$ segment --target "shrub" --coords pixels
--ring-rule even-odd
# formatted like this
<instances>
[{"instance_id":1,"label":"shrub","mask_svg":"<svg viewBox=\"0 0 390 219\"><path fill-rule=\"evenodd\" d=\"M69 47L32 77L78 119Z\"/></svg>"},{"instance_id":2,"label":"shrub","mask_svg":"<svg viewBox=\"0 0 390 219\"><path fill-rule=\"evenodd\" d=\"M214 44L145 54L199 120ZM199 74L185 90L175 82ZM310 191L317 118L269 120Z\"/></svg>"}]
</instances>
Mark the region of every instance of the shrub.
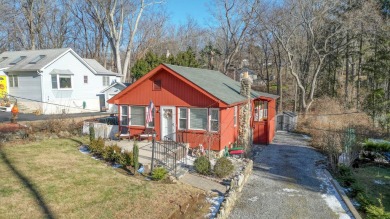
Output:
<instances>
[{"instance_id":1,"label":"shrub","mask_svg":"<svg viewBox=\"0 0 390 219\"><path fill-rule=\"evenodd\" d=\"M110 158L110 161L118 163L120 163L121 158L122 160L121 155L122 157L121 152L122 149L119 146L115 144L116 145L112 145L112 147L111 145L112 151Z\"/></svg>"},{"instance_id":2,"label":"shrub","mask_svg":"<svg viewBox=\"0 0 390 219\"><path fill-rule=\"evenodd\" d=\"M194 162L194 167L196 171L197 172L203 175L208 175L210 172L211 166L210 162L207 157L203 156L201 156L197 158L196 159Z\"/></svg>"},{"instance_id":3,"label":"shrub","mask_svg":"<svg viewBox=\"0 0 390 219\"><path fill-rule=\"evenodd\" d=\"M104 148L102 152L102 158L107 161L111 162L112 161L111 159L113 152L113 148L109 146L108 146L104 147Z\"/></svg>"},{"instance_id":4,"label":"shrub","mask_svg":"<svg viewBox=\"0 0 390 219\"><path fill-rule=\"evenodd\" d=\"M105 144L103 139L99 137L97 140L92 140L89 146L88 147L92 154L94 154L96 156L102 156L104 149Z\"/></svg>"},{"instance_id":5,"label":"shrub","mask_svg":"<svg viewBox=\"0 0 390 219\"><path fill-rule=\"evenodd\" d=\"M152 180L159 181L166 178L166 177L168 173L168 172L165 168L161 167L157 167L159 168L155 168L152 173L152 177L151 175Z\"/></svg>"},{"instance_id":6,"label":"shrub","mask_svg":"<svg viewBox=\"0 0 390 219\"><path fill-rule=\"evenodd\" d=\"M217 176L221 178L225 177L229 175L233 172L234 168L233 164L232 163L229 159L225 157L222 157L217 160L215 165L214 168L214 172Z\"/></svg>"},{"instance_id":7,"label":"shrub","mask_svg":"<svg viewBox=\"0 0 390 219\"><path fill-rule=\"evenodd\" d=\"M89 138L91 143L93 140L95 140L95 131L93 125L92 127L90 123L89 130Z\"/></svg>"},{"instance_id":8,"label":"shrub","mask_svg":"<svg viewBox=\"0 0 390 219\"><path fill-rule=\"evenodd\" d=\"M356 180L353 175L352 172L351 168L344 165L339 165L338 168L338 178L343 186L347 186L348 187L352 185L356 182Z\"/></svg>"},{"instance_id":9,"label":"shrub","mask_svg":"<svg viewBox=\"0 0 390 219\"><path fill-rule=\"evenodd\" d=\"M126 152L122 153L122 158L120 162L121 165L126 166L132 166L134 165L133 160L133 152Z\"/></svg>"},{"instance_id":10,"label":"shrub","mask_svg":"<svg viewBox=\"0 0 390 219\"><path fill-rule=\"evenodd\" d=\"M134 142L133 149L133 160L135 172L136 174L139 167L139 162L138 158L139 156L139 152L138 143L136 142Z\"/></svg>"},{"instance_id":11,"label":"shrub","mask_svg":"<svg viewBox=\"0 0 390 219\"><path fill-rule=\"evenodd\" d=\"M379 205L380 206L370 205L366 206L365 209L365 210L367 214L367 218L370 219L389 219L390 217L390 212L386 212L381 199L378 199Z\"/></svg>"},{"instance_id":12,"label":"shrub","mask_svg":"<svg viewBox=\"0 0 390 219\"><path fill-rule=\"evenodd\" d=\"M378 142L366 141L364 145L364 149L368 151L385 152L389 152L390 150L390 144L387 142Z\"/></svg>"}]
</instances>

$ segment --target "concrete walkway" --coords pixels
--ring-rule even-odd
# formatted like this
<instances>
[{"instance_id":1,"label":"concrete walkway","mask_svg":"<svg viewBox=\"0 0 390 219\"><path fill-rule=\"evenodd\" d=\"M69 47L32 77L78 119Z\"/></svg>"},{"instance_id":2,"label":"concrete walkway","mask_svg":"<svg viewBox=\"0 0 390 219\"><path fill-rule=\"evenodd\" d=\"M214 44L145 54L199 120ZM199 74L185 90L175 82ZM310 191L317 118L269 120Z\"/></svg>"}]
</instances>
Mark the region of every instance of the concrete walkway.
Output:
<instances>
[{"instance_id":1,"label":"concrete walkway","mask_svg":"<svg viewBox=\"0 0 390 219\"><path fill-rule=\"evenodd\" d=\"M238 200L229 218L278 218L282 219L286 218L322 218L326 219L337 218L352 218L352 216L333 186L324 171L324 165L326 157L307 145L307 140L305 136L283 132L278 132L275 138L274 143L268 146L260 146L254 147L254 165L253 172L242 192L242 196Z\"/></svg>"},{"instance_id":2,"label":"concrete walkway","mask_svg":"<svg viewBox=\"0 0 390 219\"><path fill-rule=\"evenodd\" d=\"M139 162L143 164L144 165L149 165L149 167L151 163L152 151L152 142L143 141L139 141L137 142L139 149ZM131 151L133 150L134 141L132 140L123 140L117 141L114 140L110 141L106 141L105 144L108 145L112 145L116 144L123 149L130 152Z\"/></svg>"},{"instance_id":3,"label":"concrete walkway","mask_svg":"<svg viewBox=\"0 0 390 219\"><path fill-rule=\"evenodd\" d=\"M187 173L178 180L182 182L191 185L195 187L203 190L209 192L214 192L220 194L218 195L223 195L226 191L226 186L223 185L219 183L190 173Z\"/></svg>"}]
</instances>

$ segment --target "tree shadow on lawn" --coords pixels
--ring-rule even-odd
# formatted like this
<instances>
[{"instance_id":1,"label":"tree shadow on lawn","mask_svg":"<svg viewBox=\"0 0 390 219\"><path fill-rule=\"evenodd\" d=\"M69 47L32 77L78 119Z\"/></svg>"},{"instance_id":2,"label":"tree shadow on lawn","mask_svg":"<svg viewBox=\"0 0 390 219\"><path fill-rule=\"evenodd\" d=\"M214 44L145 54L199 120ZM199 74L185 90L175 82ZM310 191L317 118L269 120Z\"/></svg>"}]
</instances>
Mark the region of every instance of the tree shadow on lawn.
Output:
<instances>
[{"instance_id":1,"label":"tree shadow on lawn","mask_svg":"<svg viewBox=\"0 0 390 219\"><path fill-rule=\"evenodd\" d=\"M2 159L1 159L13 173L26 187L35 198L36 199L37 203L41 208L42 212L45 214L46 218L50 219L55 218L53 213L47 204L42 196L37 190L27 177L25 176L19 171L17 169L10 161L4 151L0 148L0 157L2 157Z\"/></svg>"}]
</instances>

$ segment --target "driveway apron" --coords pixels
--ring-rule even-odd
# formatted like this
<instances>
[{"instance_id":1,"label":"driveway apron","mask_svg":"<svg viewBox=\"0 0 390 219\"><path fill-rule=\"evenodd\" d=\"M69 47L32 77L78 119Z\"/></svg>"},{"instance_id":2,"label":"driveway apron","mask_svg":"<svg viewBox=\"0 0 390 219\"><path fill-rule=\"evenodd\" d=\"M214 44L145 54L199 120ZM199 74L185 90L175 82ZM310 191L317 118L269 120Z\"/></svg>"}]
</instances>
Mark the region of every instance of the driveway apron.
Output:
<instances>
[{"instance_id":1,"label":"driveway apron","mask_svg":"<svg viewBox=\"0 0 390 219\"><path fill-rule=\"evenodd\" d=\"M302 135L283 132L278 132L274 140L273 144L266 146L254 146L253 150L254 156L254 165L253 172L243 190L240 198L238 199L232 212L229 218L289 218L293 219L310 218L321 218L325 219L332 218L353 218L342 201L329 179L324 173L324 166L326 157L307 145L307 138Z\"/></svg>"}]
</instances>

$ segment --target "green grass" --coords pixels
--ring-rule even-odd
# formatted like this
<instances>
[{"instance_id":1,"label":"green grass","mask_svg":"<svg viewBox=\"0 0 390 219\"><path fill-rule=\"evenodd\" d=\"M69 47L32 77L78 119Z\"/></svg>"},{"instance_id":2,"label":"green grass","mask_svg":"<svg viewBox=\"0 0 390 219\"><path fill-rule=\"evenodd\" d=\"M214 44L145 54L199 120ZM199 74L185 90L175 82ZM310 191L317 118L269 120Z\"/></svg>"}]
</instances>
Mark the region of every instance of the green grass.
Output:
<instances>
[{"instance_id":1,"label":"green grass","mask_svg":"<svg viewBox=\"0 0 390 219\"><path fill-rule=\"evenodd\" d=\"M361 185L365 193L368 197L375 205L380 205L377 199L382 197L382 202L386 210L386 211L390 211L390 168L371 166L355 169L354 177L356 178L356 182ZM376 180L385 183L384 185L376 184L374 181Z\"/></svg>"},{"instance_id":2,"label":"green grass","mask_svg":"<svg viewBox=\"0 0 390 219\"><path fill-rule=\"evenodd\" d=\"M75 140L65 139L55 139L17 145L7 145L0 148L0 218L40 218L49 216L67 218L166 218L177 209L179 205L183 204L200 191L191 187L180 184L165 184L152 182L126 175L100 161L92 159L89 155L82 154L78 151L79 141L86 142L88 138L79 138Z\"/></svg>"}]
</instances>

